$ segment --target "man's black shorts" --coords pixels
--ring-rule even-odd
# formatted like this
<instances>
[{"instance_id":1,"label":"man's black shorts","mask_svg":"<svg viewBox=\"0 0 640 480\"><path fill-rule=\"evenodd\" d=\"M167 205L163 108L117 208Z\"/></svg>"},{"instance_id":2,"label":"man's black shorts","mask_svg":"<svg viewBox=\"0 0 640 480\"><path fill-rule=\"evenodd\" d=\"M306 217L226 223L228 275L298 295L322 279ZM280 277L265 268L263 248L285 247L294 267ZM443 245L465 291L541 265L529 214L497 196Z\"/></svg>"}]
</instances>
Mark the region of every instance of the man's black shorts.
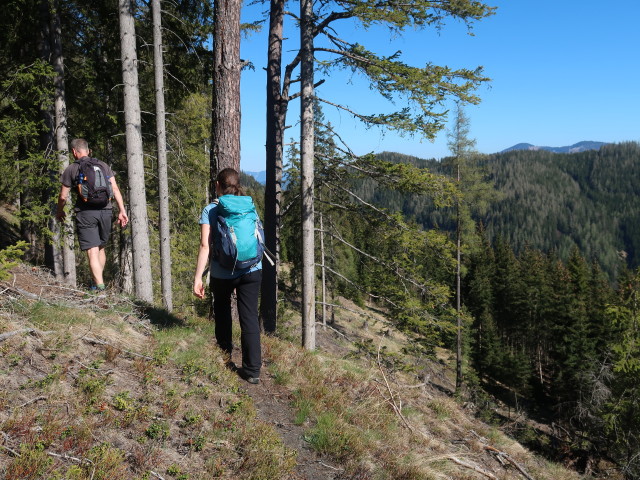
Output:
<instances>
[{"instance_id":1,"label":"man's black shorts","mask_svg":"<svg viewBox=\"0 0 640 480\"><path fill-rule=\"evenodd\" d=\"M80 247L83 252L93 247L101 247L105 246L110 236L112 224L112 209L103 209L101 210L84 210L76 212L76 225Z\"/></svg>"}]
</instances>

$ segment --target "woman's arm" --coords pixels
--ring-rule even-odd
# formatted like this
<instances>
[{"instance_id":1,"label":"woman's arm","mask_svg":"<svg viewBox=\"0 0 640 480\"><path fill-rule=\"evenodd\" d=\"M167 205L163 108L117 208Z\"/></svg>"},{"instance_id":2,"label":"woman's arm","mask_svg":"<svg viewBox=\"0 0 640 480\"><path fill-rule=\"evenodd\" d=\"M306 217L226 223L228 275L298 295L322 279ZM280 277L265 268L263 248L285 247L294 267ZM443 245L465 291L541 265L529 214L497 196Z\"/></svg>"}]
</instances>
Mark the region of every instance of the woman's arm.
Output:
<instances>
[{"instance_id":1,"label":"woman's arm","mask_svg":"<svg viewBox=\"0 0 640 480\"><path fill-rule=\"evenodd\" d=\"M196 296L203 299L205 296L205 288L202 281L203 274L209 259L209 246L210 224L201 224L201 238L194 279L193 291Z\"/></svg>"}]
</instances>

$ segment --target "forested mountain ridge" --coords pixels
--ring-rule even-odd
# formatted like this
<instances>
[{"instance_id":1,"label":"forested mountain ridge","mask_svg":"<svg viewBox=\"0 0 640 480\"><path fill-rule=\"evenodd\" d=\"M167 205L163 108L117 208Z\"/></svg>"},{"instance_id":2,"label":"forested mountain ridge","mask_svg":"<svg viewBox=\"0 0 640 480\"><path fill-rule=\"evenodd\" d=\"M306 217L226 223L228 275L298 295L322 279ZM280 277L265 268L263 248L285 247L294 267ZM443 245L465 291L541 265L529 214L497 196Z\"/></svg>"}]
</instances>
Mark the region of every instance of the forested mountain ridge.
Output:
<instances>
[{"instance_id":1,"label":"forested mountain ridge","mask_svg":"<svg viewBox=\"0 0 640 480\"><path fill-rule=\"evenodd\" d=\"M503 153L514 150L544 150L556 153L577 153L589 150L598 150L607 143L592 141L581 141L569 146L557 147L541 146L537 146L527 143L519 143L513 146L503 150L499 153Z\"/></svg>"},{"instance_id":2,"label":"forested mountain ridge","mask_svg":"<svg viewBox=\"0 0 640 480\"><path fill-rule=\"evenodd\" d=\"M520 150L481 156L478 160L501 195L501 199L491 204L488 212L477 220L482 221L490 239L500 237L509 243L517 253L528 247L548 252L556 251L560 258L567 259L573 246L577 246L585 258L598 261L610 276L614 275L623 257L631 268L640 265L640 148L637 142L604 145L601 149L571 154L558 154L546 151L532 151ZM427 228L454 228L446 211L436 210L428 200L422 197L402 195L376 188L374 182L363 181L357 185L358 194L366 200L394 211L401 211ZM385 152L378 155L380 159L408 163L440 173L444 172L442 164L435 160L426 160L399 154Z\"/></svg>"},{"instance_id":3,"label":"forested mountain ridge","mask_svg":"<svg viewBox=\"0 0 640 480\"><path fill-rule=\"evenodd\" d=\"M576 245L587 259L597 259L608 273L613 274L622 257L626 257L629 266L635 267L639 265L638 250L640 239L638 200L640 173L640 147L636 142L605 146L599 150L564 155L545 152L512 152L487 157L486 165L498 189L505 196L492 207L485 221L490 237L501 235L519 252L527 245L544 251L557 250L561 258L567 258L572 247Z\"/></svg>"}]
</instances>

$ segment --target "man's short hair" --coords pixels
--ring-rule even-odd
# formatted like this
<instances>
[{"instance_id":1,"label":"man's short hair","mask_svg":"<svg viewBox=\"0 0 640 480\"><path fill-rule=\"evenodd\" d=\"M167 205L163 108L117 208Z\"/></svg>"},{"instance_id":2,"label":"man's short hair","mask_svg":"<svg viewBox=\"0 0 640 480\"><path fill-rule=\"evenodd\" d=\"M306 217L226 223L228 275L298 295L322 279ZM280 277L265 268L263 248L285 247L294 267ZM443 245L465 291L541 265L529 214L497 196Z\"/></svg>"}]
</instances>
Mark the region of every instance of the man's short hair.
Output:
<instances>
[{"instance_id":1,"label":"man's short hair","mask_svg":"<svg viewBox=\"0 0 640 480\"><path fill-rule=\"evenodd\" d=\"M89 147L88 143L85 139L79 138L75 138L77 139L72 140L70 145L72 150L81 151L89 151Z\"/></svg>"}]
</instances>

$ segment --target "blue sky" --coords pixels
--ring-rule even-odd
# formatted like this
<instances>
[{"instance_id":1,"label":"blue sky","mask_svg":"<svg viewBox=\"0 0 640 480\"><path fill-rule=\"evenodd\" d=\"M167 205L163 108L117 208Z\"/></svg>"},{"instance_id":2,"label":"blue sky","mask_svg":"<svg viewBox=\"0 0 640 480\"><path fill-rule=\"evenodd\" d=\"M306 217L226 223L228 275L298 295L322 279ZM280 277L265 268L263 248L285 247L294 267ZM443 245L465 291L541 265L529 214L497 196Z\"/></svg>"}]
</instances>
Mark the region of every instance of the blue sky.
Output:
<instances>
[{"instance_id":1,"label":"blue sky","mask_svg":"<svg viewBox=\"0 0 640 480\"><path fill-rule=\"evenodd\" d=\"M606 3L593 0L493 0L486 3L498 7L495 15L474 24L472 37L462 23L450 20L439 33L432 30L410 31L400 36L393 36L383 27L367 30L344 23L337 26L339 36L357 41L376 53L389 54L401 49L403 62L422 67L428 62L453 68L473 68L483 65L485 75L493 80L476 91L482 100L479 105L465 107L470 120L471 137L476 139L476 149L483 153L494 153L521 142L542 146L565 146L584 140L609 142L640 141L640 30L637 26L640 10L640 0L621 0ZM264 32L242 39L241 57L254 63L255 69L243 71L241 90L242 111L241 168L247 171L264 171L266 27ZM446 129L433 142L363 127L347 113L325 106L324 113L355 153L393 151L425 158L441 158L448 155ZM366 114L392 111L392 107L368 88L368 84L341 71L330 76L316 75L316 80L325 79L317 94ZM287 142L298 137L299 102L292 102L289 108ZM297 49L298 31L285 25L285 50ZM243 21L254 19L259 12L255 7L247 7L243 13ZM291 2L290 8L298 9L298 2Z\"/></svg>"}]
</instances>

